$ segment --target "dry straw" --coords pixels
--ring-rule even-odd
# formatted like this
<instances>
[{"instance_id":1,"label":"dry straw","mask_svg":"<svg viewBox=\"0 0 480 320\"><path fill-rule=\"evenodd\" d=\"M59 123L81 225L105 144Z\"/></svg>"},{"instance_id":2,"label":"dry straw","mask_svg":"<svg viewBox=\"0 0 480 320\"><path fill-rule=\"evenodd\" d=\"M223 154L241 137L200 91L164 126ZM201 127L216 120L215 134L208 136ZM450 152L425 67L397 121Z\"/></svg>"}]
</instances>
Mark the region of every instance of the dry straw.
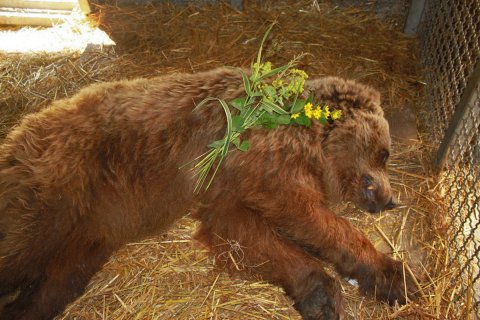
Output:
<instances>
[{"instance_id":1,"label":"dry straw","mask_svg":"<svg viewBox=\"0 0 480 320\"><path fill-rule=\"evenodd\" d=\"M372 15L353 8L339 8L318 1L262 1L257 4L246 2L245 9L240 11L224 3L216 6L196 6L177 7L167 4L142 7L119 7L112 5L97 5L95 19L117 44L115 48L96 48L85 53L24 55L0 54L0 137L4 136L23 114L37 110L53 100L69 96L88 84L125 78L146 77L181 71L196 72L222 65L247 66L254 60L263 33L272 22L277 22L266 47L266 58L278 65L284 64L302 52L307 53L300 66L312 76L333 75L356 79L381 90L385 111L417 104L423 93L415 53L415 41L406 37ZM102 271L95 276L84 295L69 307L61 319L298 319L298 315L280 289L253 279L246 281L231 277L213 268L213 258L190 239L196 223L185 217L167 235L128 245L111 258ZM391 165L392 184L401 205L387 214L367 215L347 204L337 205L335 209L366 233L378 248L410 263L404 267L410 273L410 266L423 276L419 280L420 301L400 307L391 307L359 295L355 286L343 281L346 317L354 319L453 319L462 314L461 305L451 302L455 289L451 273L445 266L448 244L438 233L442 231L436 222L442 213L434 188L436 182L426 173L425 145L419 140L405 144L394 143ZM226 252L219 259L233 259L241 269L241 246L226 241Z\"/></svg>"}]
</instances>

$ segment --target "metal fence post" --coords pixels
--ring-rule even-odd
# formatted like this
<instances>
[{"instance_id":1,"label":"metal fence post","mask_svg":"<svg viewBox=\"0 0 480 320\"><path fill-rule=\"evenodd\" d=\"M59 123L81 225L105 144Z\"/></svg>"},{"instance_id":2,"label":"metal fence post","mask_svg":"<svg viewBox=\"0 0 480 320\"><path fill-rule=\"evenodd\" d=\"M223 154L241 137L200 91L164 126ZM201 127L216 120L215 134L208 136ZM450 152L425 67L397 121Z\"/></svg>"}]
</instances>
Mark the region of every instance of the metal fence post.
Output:
<instances>
[{"instance_id":1,"label":"metal fence post","mask_svg":"<svg viewBox=\"0 0 480 320\"><path fill-rule=\"evenodd\" d=\"M411 0L407 19L405 24L404 31L407 35L416 35L421 20L423 15L426 0Z\"/></svg>"}]
</instances>

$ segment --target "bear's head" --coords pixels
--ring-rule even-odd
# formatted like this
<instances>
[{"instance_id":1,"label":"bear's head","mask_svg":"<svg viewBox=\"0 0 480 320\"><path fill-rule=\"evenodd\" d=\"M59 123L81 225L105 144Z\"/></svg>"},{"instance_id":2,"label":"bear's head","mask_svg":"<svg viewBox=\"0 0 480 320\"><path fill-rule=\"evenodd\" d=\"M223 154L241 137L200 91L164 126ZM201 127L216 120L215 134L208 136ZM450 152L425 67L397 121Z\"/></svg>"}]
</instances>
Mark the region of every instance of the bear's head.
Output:
<instances>
[{"instance_id":1,"label":"bear's head","mask_svg":"<svg viewBox=\"0 0 480 320\"><path fill-rule=\"evenodd\" d=\"M313 92L316 100L321 104L328 104L331 108L343 110L341 118L324 126L316 125L315 128L320 136L323 159L322 177L329 199L351 201L359 207L372 213L395 207L387 171L387 163L390 153L391 142L388 124L384 117L380 104L380 95L376 90L352 81L348 81L337 78L329 77L306 82L307 92Z\"/></svg>"}]
</instances>

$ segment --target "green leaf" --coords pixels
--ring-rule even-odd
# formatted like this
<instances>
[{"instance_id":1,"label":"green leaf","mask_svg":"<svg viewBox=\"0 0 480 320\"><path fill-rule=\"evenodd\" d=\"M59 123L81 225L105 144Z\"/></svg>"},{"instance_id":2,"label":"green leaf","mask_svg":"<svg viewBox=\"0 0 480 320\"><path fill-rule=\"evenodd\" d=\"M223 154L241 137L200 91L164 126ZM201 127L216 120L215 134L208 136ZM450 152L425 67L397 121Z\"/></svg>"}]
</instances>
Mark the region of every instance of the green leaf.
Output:
<instances>
[{"instance_id":1,"label":"green leaf","mask_svg":"<svg viewBox=\"0 0 480 320\"><path fill-rule=\"evenodd\" d=\"M243 127L245 120L246 119L242 116L240 115L236 115L232 117L232 120L233 130L240 133L245 131L245 128Z\"/></svg>"},{"instance_id":2,"label":"green leaf","mask_svg":"<svg viewBox=\"0 0 480 320\"><path fill-rule=\"evenodd\" d=\"M280 125L285 125L289 124L291 120L289 115L283 115L263 113L259 120L259 121L262 126L266 128L272 129L276 128Z\"/></svg>"},{"instance_id":3,"label":"green leaf","mask_svg":"<svg viewBox=\"0 0 480 320\"><path fill-rule=\"evenodd\" d=\"M323 112L320 118L319 117L319 122L324 125L326 125L328 122L326 117L325 119L325 115L324 117Z\"/></svg>"},{"instance_id":4,"label":"green leaf","mask_svg":"<svg viewBox=\"0 0 480 320\"><path fill-rule=\"evenodd\" d=\"M239 137L237 137L231 141L236 146L238 150L243 151L248 151L248 150L250 147L250 142L249 144L248 140L245 140L240 143L240 141Z\"/></svg>"},{"instance_id":5,"label":"green leaf","mask_svg":"<svg viewBox=\"0 0 480 320\"><path fill-rule=\"evenodd\" d=\"M273 128L279 126L275 123L273 115L266 112L259 117L258 122L264 127L269 128Z\"/></svg>"},{"instance_id":6,"label":"green leaf","mask_svg":"<svg viewBox=\"0 0 480 320\"><path fill-rule=\"evenodd\" d=\"M275 98L276 96L276 89L271 85L267 85L267 86L263 88L263 91L265 96Z\"/></svg>"},{"instance_id":7,"label":"green leaf","mask_svg":"<svg viewBox=\"0 0 480 320\"><path fill-rule=\"evenodd\" d=\"M241 138L237 137L235 138L231 141L232 143L233 144L238 148L240 144L240 139Z\"/></svg>"},{"instance_id":8,"label":"green leaf","mask_svg":"<svg viewBox=\"0 0 480 320\"><path fill-rule=\"evenodd\" d=\"M275 117L276 121L276 123L283 125L287 125L290 124L291 119L290 115L280 115Z\"/></svg>"},{"instance_id":9,"label":"green leaf","mask_svg":"<svg viewBox=\"0 0 480 320\"><path fill-rule=\"evenodd\" d=\"M250 144L248 140L244 140L240 145L241 146L237 146L238 149L244 152L248 151L250 147Z\"/></svg>"},{"instance_id":10,"label":"green leaf","mask_svg":"<svg viewBox=\"0 0 480 320\"><path fill-rule=\"evenodd\" d=\"M288 89L289 88L284 86L279 89L278 88L278 92L281 97L283 97L288 100L291 96L292 94L290 90Z\"/></svg>"},{"instance_id":11,"label":"green leaf","mask_svg":"<svg viewBox=\"0 0 480 320\"><path fill-rule=\"evenodd\" d=\"M242 97L230 101L230 105L237 109L241 111L245 108L246 100L247 102L247 97Z\"/></svg>"},{"instance_id":12,"label":"green leaf","mask_svg":"<svg viewBox=\"0 0 480 320\"><path fill-rule=\"evenodd\" d=\"M212 148L219 149L223 148L225 143L225 140L223 139L219 140L217 140L209 144L208 146Z\"/></svg>"},{"instance_id":13,"label":"green leaf","mask_svg":"<svg viewBox=\"0 0 480 320\"><path fill-rule=\"evenodd\" d=\"M307 102L306 101L302 99L299 99L295 101L291 108L290 112L293 113L298 113L302 111L304 107Z\"/></svg>"},{"instance_id":14,"label":"green leaf","mask_svg":"<svg viewBox=\"0 0 480 320\"><path fill-rule=\"evenodd\" d=\"M306 115L302 113L298 118L292 120L296 123L303 126L310 127L311 123L311 119L306 116Z\"/></svg>"},{"instance_id":15,"label":"green leaf","mask_svg":"<svg viewBox=\"0 0 480 320\"><path fill-rule=\"evenodd\" d=\"M267 129L274 129L278 128L279 125L275 123L271 122L264 122L266 123L262 123L262 127L266 128Z\"/></svg>"},{"instance_id":16,"label":"green leaf","mask_svg":"<svg viewBox=\"0 0 480 320\"><path fill-rule=\"evenodd\" d=\"M262 102L261 102L266 111L273 111L279 114L287 114L289 113L276 104L272 102L265 99L263 99Z\"/></svg>"}]
</instances>

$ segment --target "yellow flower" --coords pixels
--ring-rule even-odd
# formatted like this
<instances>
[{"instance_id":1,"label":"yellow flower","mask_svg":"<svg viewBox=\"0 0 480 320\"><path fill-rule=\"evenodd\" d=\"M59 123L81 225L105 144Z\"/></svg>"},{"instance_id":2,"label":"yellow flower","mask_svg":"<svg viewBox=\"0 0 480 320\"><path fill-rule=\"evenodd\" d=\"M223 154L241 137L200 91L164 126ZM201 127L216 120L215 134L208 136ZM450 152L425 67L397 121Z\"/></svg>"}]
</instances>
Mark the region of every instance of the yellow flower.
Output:
<instances>
[{"instance_id":1,"label":"yellow flower","mask_svg":"<svg viewBox=\"0 0 480 320\"><path fill-rule=\"evenodd\" d=\"M308 118L312 118L313 114L312 105L312 103L308 103L306 104L305 104L304 108L305 114Z\"/></svg>"},{"instance_id":2,"label":"yellow flower","mask_svg":"<svg viewBox=\"0 0 480 320\"><path fill-rule=\"evenodd\" d=\"M298 118L300 115L300 113L295 113L291 115L291 118L294 119Z\"/></svg>"},{"instance_id":3,"label":"yellow flower","mask_svg":"<svg viewBox=\"0 0 480 320\"><path fill-rule=\"evenodd\" d=\"M322 111L320 107L320 106L317 105L314 111L313 112L313 117L318 120L319 119L320 119Z\"/></svg>"},{"instance_id":4,"label":"yellow flower","mask_svg":"<svg viewBox=\"0 0 480 320\"><path fill-rule=\"evenodd\" d=\"M299 76L304 79L308 78L308 74L304 71L299 69L293 68L291 70L292 75L293 74L295 74Z\"/></svg>"},{"instance_id":5,"label":"yellow flower","mask_svg":"<svg viewBox=\"0 0 480 320\"><path fill-rule=\"evenodd\" d=\"M329 117L331 113L329 109L330 109L329 106L325 106L323 109L324 117L327 118Z\"/></svg>"},{"instance_id":6,"label":"yellow flower","mask_svg":"<svg viewBox=\"0 0 480 320\"><path fill-rule=\"evenodd\" d=\"M342 111L340 110L335 110L331 112L331 116L332 120L336 120L340 118L342 113Z\"/></svg>"},{"instance_id":7,"label":"yellow flower","mask_svg":"<svg viewBox=\"0 0 480 320\"><path fill-rule=\"evenodd\" d=\"M272 63L269 61L266 62L262 64L261 63L262 70L264 74L270 72L272 69Z\"/></svg>"},{"instance_id":8,"label":"yellow flower","mask_svg":"<svg viewBox=\"0 0 480 320\"><path fill-rule=\"evenodd\" d=\"M279 88L283 86L283 80L279 79L277 79L272 82L272 86L276 88Z\"/></svg>"}]
</instances>

